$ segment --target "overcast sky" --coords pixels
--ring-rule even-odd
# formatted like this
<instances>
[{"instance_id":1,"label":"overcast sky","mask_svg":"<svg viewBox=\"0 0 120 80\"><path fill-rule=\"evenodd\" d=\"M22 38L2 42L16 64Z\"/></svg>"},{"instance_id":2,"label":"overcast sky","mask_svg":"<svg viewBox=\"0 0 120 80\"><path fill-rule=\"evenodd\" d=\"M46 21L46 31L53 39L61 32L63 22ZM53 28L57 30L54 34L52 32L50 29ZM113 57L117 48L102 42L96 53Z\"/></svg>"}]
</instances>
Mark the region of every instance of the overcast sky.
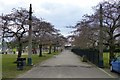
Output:
<instances>
[{"instance_id":1,"label":"overcast sky","mask_svg":"<svg viewBox=\"0 0 120 80\"><path fill-rule=\"evenodd\" d=\"M33 11L35 15L39 18L43 18L43 19L52 23L55 27L55 28L59 29L64 36L66 36L70 34L70 31L72 31L72 29L65 28L67 27L65 26L74 25L79 21L81 20L83 15L86 14L92 14L94 10L93 11L92 7L97 5L100 2L104 0L0 0L0 14L6 14L11 12L13 8L15 8L22 7L27 9L28 11L29 9L29 5L31 2L33 10Z\"/></svg>"}]
</instances>

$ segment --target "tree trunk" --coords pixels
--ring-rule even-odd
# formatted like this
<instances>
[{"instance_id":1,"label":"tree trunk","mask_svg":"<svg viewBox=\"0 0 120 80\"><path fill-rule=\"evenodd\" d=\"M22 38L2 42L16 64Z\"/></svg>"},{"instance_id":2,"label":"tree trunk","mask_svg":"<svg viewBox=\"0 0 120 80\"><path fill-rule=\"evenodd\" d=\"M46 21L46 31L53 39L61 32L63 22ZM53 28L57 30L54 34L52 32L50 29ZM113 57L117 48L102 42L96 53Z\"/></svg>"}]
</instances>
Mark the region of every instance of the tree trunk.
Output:
<instances>
[{"instance_id":1,"label":"tree trunk","mask_svg":"<svg viewBox=\"0 0 120 80\"><path fill-rule=\"evenodd\" d=\"M111 61L111 60L115 58L114 52L115 48L114 45L110 45L110 63Z\"/></svg>"},{"instance_id":2,"label":"tree trunk","mask_svg":"<svg viewBox=\"0 0 120 80\"><path fill-rule=\"evenodd\" d=\"M54 46L54 52L56 52L56 46Z\"/></svg>"},{"instance_id":3,"label":"tree trunk","mask_svg":"<svg viewBox=\"0 0 120 80\"><path fill-rule=\"evenodd\" d=\"M96 44L95 46L96 41L95 40L92 44L92 46L95 50L96 48Z\"/></svg>"},{"instance_id":4,"label":"tree trunk","mask_svg":"<svg viewBox=\"0 0 120 80\"><path fill-rule=\"evenodd\" d=\"M112 60L113 59L115 58L114 51L115 50L114 39L112 39L111 38L109 47L110 53L110 63Z\"/></svg>"},{"instance_id":5,"label":"tree trunk","mask_svg":"<svg viewBox=\"0 0 120 80\"><path fill-rule=\"evenodd\" d=\"M109 45L110 55L110 59L109 64L112 60L112 59L116 58L115 57L114 53L115 47L113 34L114 31L111 29L110 32L110 36Z\"/></svg>"},{"instance_id":6,"label":"tree trunk","mask_svg":"<svg viewBox=\"0 0 120 80\"><path fill-rule=\"evenodd\" d=\"M51 52L52 46L50 44L49 49L49 53L47 54L51 54Z\"/></svg>"},{"instance_id":7,"label":"tree trunk","mask_svg":"<svg viewBox=\"0 0 120 80\"><path fill-rule=\"evenodd\" d=\"M39 51L39 57L43 56L42 55L42 45L39 45L39 49L40 53Z\"/></svg>"},{"instance_id":8,"label":"tree trunk","mask_svg":"<svg viewBox=\"0 0 120 80\"><path fill-rule=\"evenodd\" d=\"M22 43L20 37L18 39L19 46L18 44L18 58L20 58L22 54Z\"/></svg>"}]
</instances>

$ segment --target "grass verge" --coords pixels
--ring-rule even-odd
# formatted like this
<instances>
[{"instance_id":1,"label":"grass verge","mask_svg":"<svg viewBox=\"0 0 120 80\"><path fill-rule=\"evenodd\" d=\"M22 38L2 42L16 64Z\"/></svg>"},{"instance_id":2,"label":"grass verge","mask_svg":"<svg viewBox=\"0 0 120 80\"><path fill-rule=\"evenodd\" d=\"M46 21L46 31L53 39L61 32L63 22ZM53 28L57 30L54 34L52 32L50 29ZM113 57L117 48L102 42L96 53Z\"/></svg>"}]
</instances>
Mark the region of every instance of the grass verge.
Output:
<instances>
[{"instance_id":1,"label":"grass verge","mask_svg":"<svg viewBox=\"0 0 120 80\"><path fill-rule=\"evenodd\" d=\"M110 53L103 53L103 57L104 67L109 68L110 67L109 63L110 57ZM120 53L115 53L116 58L118 56L120 56Z\"/></svg>"},{"instance_id":2,"label":"grass verge","mask_svg":"<svg viewBox=\"0 0 120 80\"><path fill-rule=\"evenodd\" d=\"M0 54L0 80L2 79L2 54Z\"/></svg>"},{"instance_id":3,"label":"grass verge","mask_svg":"<svg viewBox=\"0 0 120 80\"><path fill-rule=\"evenodd\" d=\"M31 69L33 66L25 66L23 70L17 70L17 69L16 65L18 65L12 62L16 61L17 55L13 54L5 54L3 55L2 56L2 78L14 78L18 76L18 75L23 73ZM35 65L41 62L50 58L54 55L55 55L59 54L56 52L55 53L49 54L45 53L45 55L44 53L42 57L38 57L38 55L32 55L32 61L34 65L35 63ZM22 55L22 57L26 58L29 56L25 55Z\"/></svg>"},{"instance_id":4,"label":"grass verge","mask_svg":"<svg viewBox=\"0 0 120 80\"><path fill-rule=\"evenodd\" d=\"M109 58L110 54L108 53L103 53L103 59L104 67L109 68L109 62L110 56Z\"/></svg>"}]
</instances>

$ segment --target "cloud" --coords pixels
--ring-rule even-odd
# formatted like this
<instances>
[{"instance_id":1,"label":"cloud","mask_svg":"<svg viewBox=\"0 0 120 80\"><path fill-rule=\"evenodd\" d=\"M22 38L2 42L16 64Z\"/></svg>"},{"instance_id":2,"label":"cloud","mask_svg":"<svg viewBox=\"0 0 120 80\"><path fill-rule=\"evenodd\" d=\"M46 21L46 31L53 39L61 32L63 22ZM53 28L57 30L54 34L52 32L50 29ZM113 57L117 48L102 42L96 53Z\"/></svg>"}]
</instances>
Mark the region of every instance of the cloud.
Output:
<instances>
[{"instance_id":1,"label":"cloud","mask_svg":"<svg viewBox=\"0 0 120 80\"><path fill-rule=\"evenodd\" d=\"M43 17L55 25L55 27L60 29L62 32L62 33L67 35L71 29L66 29L66 26L71 25L75 25L76 22L81 19L81 17L84 13L82 8L77 5L69 4L65 5L64 3L60 4L62 3L54 3L50 2L48 3L49 2L45 3L40 6L41 8L42 9L38 10L36 14L38 14L38 16L42 16Z\"/></svg>"},{"instance_id":2,"label":"cloud","mask_svg":"<svg viewBox=\"0 0 120 80\"><path fill-rule=\"evenodd\" d=\"M41 17L50 22L54 25L55 25L55 28L60 29L63 34L66 35L64 34L68 35L69 31L71 31L71 29L66 29L65 25L66 26L71 25L75 25L76 22L81 20L81 19L83 15L88 13L89 14L93 12L91 7L96 5L101 1L103 0L9 0L11 1L5 0L0 0L0 13L7 13L11 12L12 8L16 8L21 7L28 9L29 9L29 4L32 3L33 11L34 9L34 14L39 18Z\"/></svg>"}]
</instances>

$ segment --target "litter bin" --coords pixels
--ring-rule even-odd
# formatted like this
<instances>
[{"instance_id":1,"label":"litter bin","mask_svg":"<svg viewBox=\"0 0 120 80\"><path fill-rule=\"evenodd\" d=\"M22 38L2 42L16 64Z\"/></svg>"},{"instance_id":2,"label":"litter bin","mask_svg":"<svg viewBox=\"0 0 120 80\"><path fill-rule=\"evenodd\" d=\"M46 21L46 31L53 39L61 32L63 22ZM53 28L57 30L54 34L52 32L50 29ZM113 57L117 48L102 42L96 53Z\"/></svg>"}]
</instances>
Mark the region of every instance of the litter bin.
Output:
<instances>
[{"instance_id":1,"label":"litter bin","mask_svg":"<svg viewBox=\"0 0 120 80\"><path fill-rule=\"evenodd\" d=\"M17 69L19 70L23 70L23 69L26 64L26 58L17 58Z\"/></svg>"}]
</instances>

